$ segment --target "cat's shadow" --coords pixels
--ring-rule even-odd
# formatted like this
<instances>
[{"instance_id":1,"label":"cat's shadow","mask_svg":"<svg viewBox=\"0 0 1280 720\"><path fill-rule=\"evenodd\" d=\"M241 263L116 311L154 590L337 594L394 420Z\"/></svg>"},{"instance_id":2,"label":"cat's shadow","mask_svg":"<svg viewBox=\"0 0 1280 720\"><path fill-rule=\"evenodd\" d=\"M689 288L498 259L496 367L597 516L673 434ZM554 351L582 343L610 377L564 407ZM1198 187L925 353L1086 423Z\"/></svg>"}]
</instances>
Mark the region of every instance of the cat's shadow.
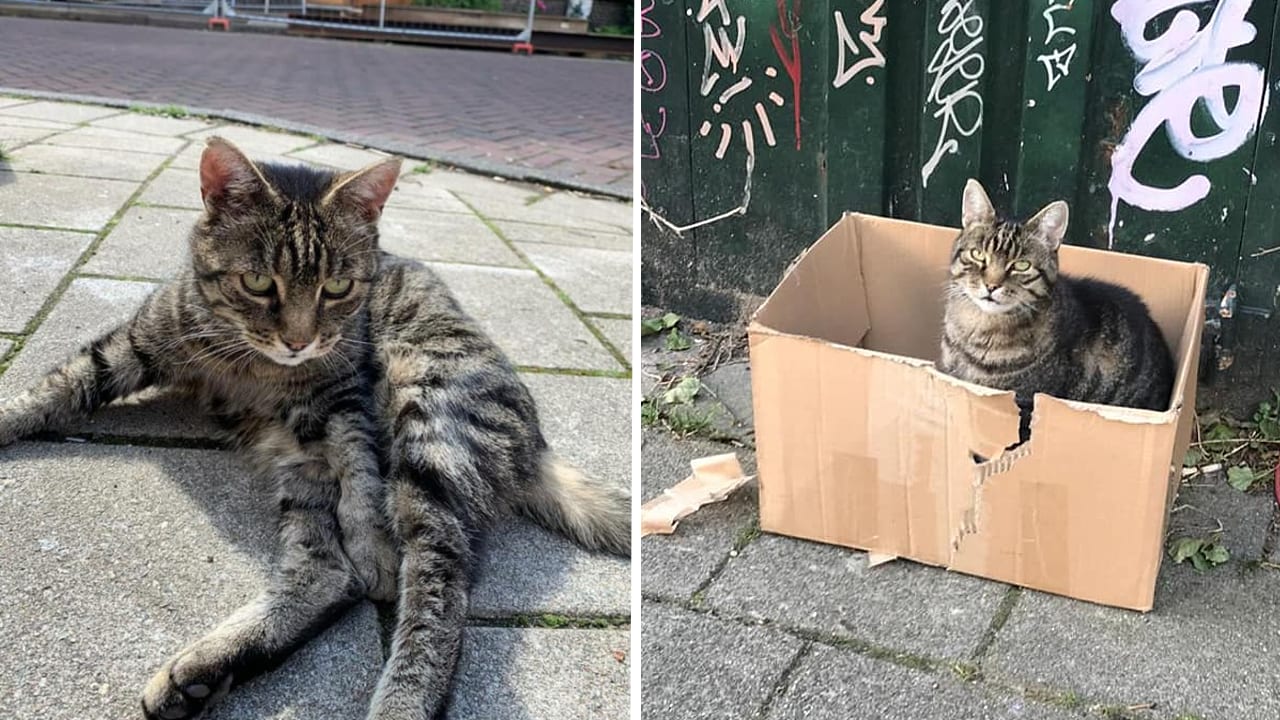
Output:
<instances>
[{"instance_id":1,"label":"cat's shadow","mask_svg":"<svg viewBox=\"0 0 1280 720\"><path fill-rule=\"evenodd\" d=\"M552 673L551 664L524 656L535 650L519 642L520 630L501 627L514 624L510 618L533 616L524 608L554 608L580 558L570 542L520 519L502 523L477 546L483 559L474 574L472 612L450 710L441 717L458 720L497 714L509 720L546 720L532 714L521 696L538 690L516 680L541 663ZM375 607L366 602L353 609L273 671L236 689L207 715L207 720L256 720L260 718L325 716L340 717L330 705L336 697L348 708L359 707L362 718L388 649L390 624L395 618L391 606ZM198 507L215 533L245 556L265 580L269 568L276 526L275 505L268 488L253 480L238 457L226 450L165 450L149 454L149 459ZM212 437L212 428L189 418L190 406L180 398L162 397L102 410L83 430L102 433L114 428L113 440L127 444L130 428L174 422L185 411L183 435ZM191 473L191 459L181 460L177 454L218 452L229 472ZM191 642L222 620L221 616L181 618L192 634L179 642ZM379 625L379 637L372 642L362 634L372 621ZM365 664L338 657L351 652L371 655ZM323 687L328 700L307 695L310 687ZM207 440L174 444L212 445ZM151 661L156 667L167 658L154 657ZM483 614L495 617L475 617L478 603ZM524 553L511 545L524 544ZM146 678L135 678L139 688ZM352 677L351 665L360 670Z\"/></svg>"}]
</instances>

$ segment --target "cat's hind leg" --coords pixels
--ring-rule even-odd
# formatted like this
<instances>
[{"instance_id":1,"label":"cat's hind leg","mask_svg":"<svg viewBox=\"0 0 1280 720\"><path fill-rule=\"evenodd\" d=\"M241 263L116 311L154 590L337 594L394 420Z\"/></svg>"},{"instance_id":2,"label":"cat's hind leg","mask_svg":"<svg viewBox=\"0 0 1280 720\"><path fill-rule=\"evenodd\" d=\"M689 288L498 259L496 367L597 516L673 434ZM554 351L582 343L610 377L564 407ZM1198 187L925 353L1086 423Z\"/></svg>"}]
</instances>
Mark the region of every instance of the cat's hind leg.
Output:
<instances>
[{"instance_id":1,"label":"cat's hind leg","mask_svg":"<svg viewBox=\"0 0 1280 720\"><path fill-rule=\"evenodd\" d=\"M336 483L316 483L314 473L320 469L304 466L284 469L279 484L280 519L277 554L267 589L261 595L166 662L145 687L141 702L147 720L172 720L198 718L206 708L223 697L229 689L279 665L291 652L322 630L363 596L365 588L342 549L335 513L338 500Z\"/></svg>"},{"instance_id":2,"label":"cat's hind leg","mask_svg":"<svg viewBox=\"0 0 1280 720\"><path fill-rule=\"evenodd\" d=\"M400 593L392 647L370 707L368 720L433 720L443 716L451 690L453 676L459 656L466 617L472 558L471 538L462 521L425 486L402 477L392 479L390 505L397 534L401 537Z\"/></svg>"}]
</instances>

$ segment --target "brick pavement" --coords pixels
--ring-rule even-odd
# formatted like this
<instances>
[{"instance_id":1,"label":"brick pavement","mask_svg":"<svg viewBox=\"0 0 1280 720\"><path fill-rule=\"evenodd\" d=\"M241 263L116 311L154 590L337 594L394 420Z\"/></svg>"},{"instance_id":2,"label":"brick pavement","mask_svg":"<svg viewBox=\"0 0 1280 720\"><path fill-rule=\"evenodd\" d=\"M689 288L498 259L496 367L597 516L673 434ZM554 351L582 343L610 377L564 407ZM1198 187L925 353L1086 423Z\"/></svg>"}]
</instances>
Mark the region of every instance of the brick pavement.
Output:
<instances>
[{"instance_id":1,"label":"brick pavement","mask_svg":"<svg viewBox=\"0 0 1280 720\"><path fill-rule=\"evenodd\" d=\"M254 595L264 582L274 523L264 489L249 482L239 462L212 442L210 428L175 398L141 398L117 403L70 432L66 442L22 442L0 451L0 637L22 639L0 644L0 718L136 718L139 689L160 662ZM0 97L0 276L0 395L8 398L94 335L126 318L153 286L182 266L187 232L200 208L197 167L203 137L215 132L233 140L252 157L301 160L352 169L377 159L369 150L236 125L154 117L100 107ZM385 248L429 262L519 367L538 404L551 445L588 471L620 483L630 483L630 205L424 166L410 159L381 220ZM624 717L629 703L630 563L587 552L524 521L513 520L489 535L471 600L469 624L450 719L507 718L514 720L589 720ZM365 603L296 654L281 668L235 691L209 720L271 720L362 717L385 650L375 609ZM624 292L597 292L592 280Z\"/></svg>"},{"instance_id":2,"label":"brick pavement","mask_svg":"<svg viewBox=\"0 0 1280 720\"><path fill-rule=\"evenodd\" d=\"M632 186L632 63L548 56L514 56L509 53L289 37L254 33L227 33L100 23L4 17L0 21L0 88L181 105L225 115L289 123L290 128L497 174L630 197Z\"/></svg>"}]
</instances>

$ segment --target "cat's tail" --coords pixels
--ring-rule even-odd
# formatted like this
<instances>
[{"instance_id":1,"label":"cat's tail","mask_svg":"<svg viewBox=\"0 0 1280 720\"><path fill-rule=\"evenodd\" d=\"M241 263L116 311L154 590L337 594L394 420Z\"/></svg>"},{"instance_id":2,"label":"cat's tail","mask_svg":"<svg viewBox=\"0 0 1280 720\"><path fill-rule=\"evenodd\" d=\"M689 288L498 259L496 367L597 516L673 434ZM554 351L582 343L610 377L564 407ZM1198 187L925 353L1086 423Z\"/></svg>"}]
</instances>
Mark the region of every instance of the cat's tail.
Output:
<instances>
[{"instance_id":1,"label":"cat's tail","mask_svg":"<svg viewBox=\"0 0 1280 720\"><path fill-rule=\"evenodd\" d=\"M542 457L539 478L520 506L521 511L546 528L564 535L586 548L629 557L631 544L631 497L627 488L589 476L547 451Z\"/></svg>"}]
</instances>

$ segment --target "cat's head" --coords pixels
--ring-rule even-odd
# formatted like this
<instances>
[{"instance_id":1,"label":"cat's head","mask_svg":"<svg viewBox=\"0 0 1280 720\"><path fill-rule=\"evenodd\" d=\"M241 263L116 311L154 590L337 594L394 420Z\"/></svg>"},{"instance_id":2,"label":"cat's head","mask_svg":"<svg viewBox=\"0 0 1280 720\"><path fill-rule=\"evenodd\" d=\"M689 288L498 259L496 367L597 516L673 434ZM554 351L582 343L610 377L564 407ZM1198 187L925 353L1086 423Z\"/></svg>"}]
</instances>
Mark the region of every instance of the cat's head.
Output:
<instances>
[{"instance_id":1,"label":"cat's head","mask_svg":"<svg viewBox=\"0 0 1280 720\"><path fill-rule=\"evenodd\" d=\"M208 309L248 345L277 364L293 366L326 355L341 341L344 328L362 306L378 267L378 219L399 175L400 159L390 158L358 171L341 173L308 167L253 163L230 142L216 137L209 140L200 160L200 180L205 212L192 234L191 248L194 276Z\"/></svg>"},{"instance_id":2,"label":"cat's head","mask_svg":"<svg viewBox=\"0 0 1280 720\"><path fill-rule=\"evenodd\" d=\"M950 269L950 287L954 297L961 294L983 311L990 313L1006 313L1014 311L1034 311L1048 298L1058 276L1058 251L1067 230L1068 206L1064 201L1052 202L1023 224L999 220L983 187L971 178L966 184L963 197L962 230L953 247Z\"/></svg>"}]
</instances>

